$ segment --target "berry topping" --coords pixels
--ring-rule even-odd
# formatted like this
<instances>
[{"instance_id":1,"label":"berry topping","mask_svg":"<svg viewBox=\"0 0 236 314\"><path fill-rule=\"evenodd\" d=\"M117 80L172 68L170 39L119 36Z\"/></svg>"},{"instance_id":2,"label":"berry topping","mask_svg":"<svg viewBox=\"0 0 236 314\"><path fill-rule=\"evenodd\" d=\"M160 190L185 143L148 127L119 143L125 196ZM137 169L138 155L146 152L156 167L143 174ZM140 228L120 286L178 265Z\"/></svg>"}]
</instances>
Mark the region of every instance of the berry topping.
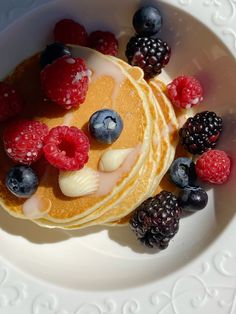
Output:
<instances>
[{"instance_id":1,"label":"berry topping","mask_svg":"<svg viewBox=\"0 0 236 314\"><path fill-rule=\"evenodd\" d=\"M59 127L52 128L49 133L44 142L45 143L43 148L45 157L51 165L62 170L80 170L87 163L88 159L89 145L89 141L86 135L79 129L75 127L61 126L57 126Z\"/></svg>"},{"instance_id":2,"label":"berry topping","mask_svg":"<svg viewBox=\"0 0 236 314\"><path fill-rule=\"evenodd\" d=\"M42 87L47 97L58 104L67 109L78 106L84 102L88 89L88 72L85 64L83 60L79 58L65 57L61 57L46 67L41 71L41 79Z\"/></svg>"},{"instance_id":3,"label":"berry topping","mask_svg":"<svg viewBox=\"0 0 236 314\"><path fill-rule=\"evenodd\" d=\"M143 37L138 35L131 38L127 45L126 50L126 56L130 65L134 66L138 66L143 69L144 73L145 79L149 79L161 73L161 69L168 63L170 58L171 50L167 43L162 41L161 39L155 38Z\"/></svg>"},{"instance_id":4,"label":"berry topping","mask_svg":"<svg viewBox=\"0 0 236 314\"><path fill-rule=\"evenodd\" d=\"M47 46L43 52L41 53L40 60L40 64L41 68L43 68L47 65L52 63L57 59L63 56L71 56L71 52L70 52L69 48L62 44L57 42L54 43Z\"/></svg>"},{"instance_id":5,"label":"berry topping","mask_svg":"<svg viewBox=\"0 0 236 314\"><path fill-rule=\"evenodd\" d=\"M33 170L33 169L28 166L21 165L17 165L12 168L11 169L7 174L5 184L6 182L6 186L10 192L16 196L21 198L25 198L29 197L36 192L39 183L38 178L36 174Z\"/></svg>"},{"instance_id":6,"label":"berry topping","mask_svg":"<svg viewBox=\"0 0 236 314\"><path fill-rule=\"evenodd\" d=\"M199 104L203 99L203 89L200 83L196 78L189 76L180 76L175 79L169 84L167 86L167 90L168 96L170 99L173 105L179 108L188 109L194 106Z\"/></svg>"},{"instance_id":7,"label":"berry topping","mask_svg":"<svg viewBox=\"0 0 236 314\"><path fill-rule=\"evenodd\" d=\"M169 244L170 239L176 234L179 228L179 222L181 210L178 204L177 198L171 193L166 191L162 191L162 192L155 196L148 199L141 204L134 212L131 218L130 223L131 228L136 234L138 239L145 245L152 248L157 247L160 249L165 249Z\"/></svg>"},{"instance_id":8,"label":"berry topping","mask_svg":"<svg viewBox=\"0 0 236 314\"><path fill-rule=\"evenodd\" d=\"M72 44L76 45L87 46L88 35L84 26L70 19L63 19L56 24L54 30L54 37L55 41L60 42L66 44Z\"/></svg>"},{"instance_id":9,"label":"berry topping","mask_svg":"<svg viewBox=\"0 0 236 314\"><path fill-rule=\"evenodd\" d=\"M94 32L93 32L89 35L88 42L89 47L94 49L106 55L109 55L116 56L118 52L118 42L114 34L110 32L96 31Z\"/></svg>"},{"instance_id":10,"label":"berry topping","mask_svg":"<svg viewBox=\"0 0 236 314\"><path fill-rule=\"evenodd\" d=\"M103 109L96 112L90 117L89 124L89 130L91 135L99 142L106 144L110 144L116 141L120 135L123 129L123 122L119 114L113 110L109 109Z\"/></svg>"},{"instance_id":11,"label":"berry topping","mask_svg":"<svg viewBox=\"0 0 236 314\"><path fill-rule=\"evenodd\" d=\"M160 31L160 30L162 26L162 17L158 9L152 6L141 7L134 15L133 20L133 25L136 32L140 35L144 35L148 36L153 35Z\"/></svg>"},{"instance_id":12,"label":"berry topping","mask_svg":"<svg viewBox=\"0 0 236 314\"><path fill-rule=\"evenodd\" d=\"M206 152L197 160L196 165L196 171L197 175L201 180L209 183L220 184L224 183L228 178L230 174L231 163L230 159L224 151L218 150L211 150L207 152Z\"/></svg>"},{"instance_id":13,"label":"berry topping","mask_svg":"<svg viewBox=\"0 0 236 314\"><path fill-rule=\"evenodd\" d=\"M193 154L201 154L206 151L215 147L218 141L220 135L222 131L222 118L218 116L213 112L205 111L195 115L195 116L188 119L180 130L179 129L180 142L184 147L187 151Z\"/></svg>"},{"instance_id":14,"label":"berry topping","mask_svg":"<svg viewBox=\"0 0 236 314\"><path fill-rule=\"evenodd\" d=\"M200 187L196 187L188 186L190 187L185 187L185 189L181 191L179 197L179 201L181 208L182 208L187 211L197 211L202 209L205 208L208 202L208 196L206 192Z\"/></svg>"},{"instance_id":15,"label":"berry topping","mask_svg":"<svg viewBox=\"0 0 236 314\"><path fill-rule=\"evenodd\" d=\"M192 159L184 157L180 157L175 160L174 161L171 166L169 172L170 177L173 183L177 186L181 188L183 188L190 185L193 185L196 179L195 165L192 160Z\"/></svg>"},{"instance_id":16,"label":"berry topping","mask_svg":"<svg viewBox=\"0 0 236 314\"><path fill-rule=\"evenodd\" d=\"M22 100L16 91L13 86L4 82L0 82L0 122L2 122L16 115L21 112L22 106Z\"/></svg>"},{"instance_id":17,"label":"berry topping","mask_svg":"<svg viewBox=\"0 0 236 314\"><path fill-rule=\"evenodd\" d=\"M18 121L9 125L4 131L3 138L5 150L7 154L13 161L17 163L29 165L37 160L42 156L43 150L43 142L45 137L48 133L48 127L43 123L38 121L24 120L22 121Z\"/></svg>"}]
</instances>

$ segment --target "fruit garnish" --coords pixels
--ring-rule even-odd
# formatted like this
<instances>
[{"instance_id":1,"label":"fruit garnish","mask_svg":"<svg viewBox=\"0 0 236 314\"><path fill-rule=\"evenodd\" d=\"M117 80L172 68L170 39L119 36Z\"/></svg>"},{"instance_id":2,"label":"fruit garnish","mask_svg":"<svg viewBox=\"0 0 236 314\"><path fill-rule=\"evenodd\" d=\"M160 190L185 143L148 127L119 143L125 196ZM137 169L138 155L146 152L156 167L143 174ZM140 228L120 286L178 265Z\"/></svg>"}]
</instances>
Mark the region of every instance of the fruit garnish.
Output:
<instances>
[{"instance_id":1,"label":"fruit garnish","mask_svg":"<svg viewBox=\"0 0 236 314\"><path fill-rule=\"evenodd\" d=\"M143 37L138 35L131 38L128 43L126 49L126 56L130 65L134 66L138 66L143 69L145 79L149 79L161 73L162 68L168 63L170 58L171 50L168 44L160 39L156 38Z\"/></svg>"},{"instance_id":2,"label":"fruit garnish","mask_svg":"<svg viewBox=\"0 0 236 314\"><path fill-rule=\"evenodd\" d=\"M41 72L41 82L43 90L45 94L48 98L64 108L67 109L78 106L84 102L88 89L88 72L85 63L83 59L79 58L65 57L65 56L56 60L51 64L44 68Z\"/></svg>"},{"instance_id":3,"label":"fruit garnish","mask_svg":"<svg viewBox=\"0 0 236 314\"><path fill-rule=\"evenodd\" d=\"M160 11L156 8L152 6L146 6L141 8L137 11L136 12L133 17L133 26L137 34L142 35L148 36L153 35L159 32L162 26L162 17Z\"/></svg>"},{"instance_id":4,"label":"fruit garnish","mask_svg":"<svg viewBox=\"0 0 236 314\"><path fill-rule=\"evenodd\" d=\"M196 179L195 165L191 158L184 157L180 157L173 161L173 162L170 167L169 171L169 175L172 182L177 186L181 188L194 184Z\"/></svg>"},{"instance_id":5,"label":"fruit garnish","mask_svg":"<svg viewBox=\"0 0 236 314\"><path fill-rule=\"evenodd\" d=\"M206 207L208 202L208 196L205 190L200 187L194 186L189 186L187 187L186 187L180 192L179 197L179 203L181 207L183 210L192 212L200 210Z\"/></svg>"},{"instance_id":6,"label":"fruit garnish","mask_svg":"<svg viewBox=\"0 0 236 314\"><path fill-rule=\"evenodd\" d=\"M43 123L38 121L30 120L23 120L12 123L4 130L3 139L5 151L8 156L15 162L17 163L29 165L38 160L42 156L43 152L43 142L45 138L48 133L48 127Z\"/></svg>"},{"instance_id":7,"label":"fruit garnish","mask_svg":"<svg viewBox=\"0 0 236 314\"><path fill-rule=\"evenodd\" d=\"M230 174L231 168L231 163L230 159L227 154L223 151L219 150L211 150L206 152L201 156L200 156L196 163L196 172L198 177L203 181L210 183L217 184L221 184L227 181L228 178Z\"/></svg>"},{"instance_id":8,"label":"fruit garnish","mask_svg":"<svg viewBox=\"0 0 236 314\"><path fill-rule=\"evenodd\" d=\"M87 46L88 35L84 26L78 23L71 19L63 19L56 23L56 24L54 28L54 38L56 42L59 42L65 44L72 44L76 45Z\"/></svg>"},{"instance_id":9,"label":"fruit garnish","mask_svg":"<svg viewBox=\"0 0 236 314\"><path fill-rule=\"evenodd\" d=\"M38 178L36 174L31 167L23 165L17 165L10 169L10 170L7 174L5 182L8 189L11 193L18 197L23 198L27 198L29 197L36 192L39 183Z\"/></svg>"},{"instance_id":10,"label":"fruit garnish","mask_svg":"<svg viewBox=\"0 0 236 314\"><path fill-rule=\"evenodd\" d=\"M118 42L114 34L110 32L99 31L95 31L90 34L88 40L88 46L106 55L109 55L116 56L118 52Z\"/></svg>"},{"instance_id":11,"label":"fruit garnish","mask_svg":"<svg viewBox=\"0 0 236 314\"><path fill-rule=\"evenodd\" d=\"M146 246L151 248L156 247L160 249L164 249L168 247L170 239L174 237L177 232L179 228L179 222L181 211L176 196L171 193L166 191L162 191L162 192L155 196L156 197L151 197L144 201L134 212L130 220L130 224L131 228L136 234L138 239Z\"/></svg>"},{"instance_id":12,"label":"fruit garnish","mask_svg":"<svg viewBox=\"0 0 236 314\"><path fill-rule=\"evenodd\" d=\"M66 126L59 126L51 129L48 135L44 141L44 145L43 149L45 157L49 163L53 166L62 170L80 170L88 162L89 142L88 138L83 132L83 131L74 126L70 127Z\"/></svg>"},{"instance_id":13,"label":"fruit garnish","mask_svg":"<svg viewBox=\"0 0 236 314\"><path fill-rule=\"evenodd\" d=\"M121 117L116 111L109 109L104 109L96 111L91 117L90 117L88 126L91 136L99 142L106 144L110 144L116 141L119 137L123 129L123 122Z\"/></svg>"},{"instance_id":14,"label":"fruit garnish","mask_svg":"<svg viewBox=\"0 0 236 314\"><path fill-rule=\"evenodd\" d=\"M173 105L179 108L188 109L194 106L199 104L203 99L203 89L199 81L195 78L191 76L189 76L183 75L176 78L169 84L167 86L167 90L168 96L171 101Z\"/></svg>"},{"instance_id":15,"label":"fruit garnish","mask_svg":"<svg viewBox=\"0 0 236 314\"><path fill-rule=\"evenodd\" d=\"M52 63L57 59L63 56L71 56L71 53L68 47L61 43L56 42L54 43L46 46L46 47L40 56L40 65L42 69L47 65Z\"/></svg>"},{"instance_id":16,"label":"fruit garnish","mask_svg":"<svg viewBox=\"0 0 236 314\"><path fill-rule=\"evenodd\" d=\"M8 119L20 113L22 109L23 102L20 96L12 85L8 84L4 82L0 82L0 122L6 121Z\"/></svg>"},{"instance_id":17,"label":"fruit garnish","mask_svg":"<svg viewBox=\"0 0 236 314\"><path fill-rule=\"evenodd\" d=\"M210 149L215 147L219 139L220 135L222 131L222 126L223 122L221 117L217 116L215 112L203 111L205 112L198 113L193 117L188 118L183 127L179 130L180 142L187 151L193 154L201 154Z\"/></svg>"}]
</instances>

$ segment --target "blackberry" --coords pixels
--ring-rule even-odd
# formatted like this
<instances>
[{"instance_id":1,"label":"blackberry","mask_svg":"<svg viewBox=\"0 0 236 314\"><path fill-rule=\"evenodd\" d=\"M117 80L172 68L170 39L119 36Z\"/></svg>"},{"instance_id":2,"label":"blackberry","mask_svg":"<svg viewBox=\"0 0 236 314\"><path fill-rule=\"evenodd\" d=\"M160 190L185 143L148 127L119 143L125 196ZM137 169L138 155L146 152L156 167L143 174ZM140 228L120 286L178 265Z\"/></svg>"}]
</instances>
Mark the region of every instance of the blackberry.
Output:
<instances>
[{"instance_id":1,"label":"blackberry","mask_svg":"<svg viewBox=\"0 0 236 314\"><path fill-rule=\"evenodd\" d=\"M136 234L138 239L146 246L151 248L156 247L160 249L164 249L168 247L170 239L176 234L179 228L179 222L181 211L177 199L171 192L163 191L154 197L150 197L139 206L134 212L130 220L130 224L131 228Z\"/></svg>"},{"instance_id":2,"label":"blackberry","mask_svg":"<svg viewBox=\"0 0 236 314\"><path fill-rule=\"evenodd\" d=\"M179 129L180 142L184 147L187 151L193 154L201 154L210 149L213 149L216 145L218 141L220 135L222 131L222 118L218 116L213 112L205 111L195 115L195 116L188 119L180 130Z\"/></svg>"},{"instance_id":3,"label":"blackberry","mask_svg":"<svg viewBox=\"0 0 236 314\"><path fill-rule=\"evenodd\" d=\"M145 79L149 79L161 73L161 69L169 62L171 51L169 45L165 42L158 38L154 38L144 37L137 35L130 39L127 45L126 50L126 56L130 65L134 66L138 66L143 69Z\"/></svg>"}]
</instances>

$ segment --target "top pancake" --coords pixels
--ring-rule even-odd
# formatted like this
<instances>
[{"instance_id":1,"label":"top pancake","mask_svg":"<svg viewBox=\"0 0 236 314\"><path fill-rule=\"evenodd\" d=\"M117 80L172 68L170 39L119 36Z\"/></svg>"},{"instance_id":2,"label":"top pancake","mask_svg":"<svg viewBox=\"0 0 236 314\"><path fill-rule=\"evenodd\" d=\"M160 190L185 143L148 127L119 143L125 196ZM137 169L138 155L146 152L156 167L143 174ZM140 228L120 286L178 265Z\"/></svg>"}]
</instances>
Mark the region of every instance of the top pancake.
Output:
<instances>
[{"instance_id":1,"label":"top pancake","mask_svg":"<svg viewBox=\"0 0 236 314\"><path fill-rule=\"evenodd\" d=\"M120 215L123 216L134 209L143 199L148 192L154 178L156 174L156 170L160 161L162 145L163 141L160 136L160 127L162 127L164 122L162 117L157 114L155 103L155 99L150 89L142 89L141 87L140 92L143 92L143 97L145 97L151 114L151 121L153 125L151 137L148 141L150 144L150 148L147 156L143 162L142 166L136 175L131 178L133 179L129 183L118 196L113 197L110 201L105 204L107 206L101 206L96 210L84 217L67 222L52 222L46 217L36 223L42 223L51 226L56 224L58 227L69 228L83 228L90 225L97 224L101 217L115 215L116 217ZM121 65L119 63L116 58L113 59L109 56L108 58L113 62L119 66L126 76L130 76L130 80L134 80L134 77ZM140 77L135 77L135 83L140 87L138 80L143 78L143 72L138 68L129 68ZM148 86L144 80L146 88L148 88ZM72 50L72 52L77 53L77 51Z\"/></svg>"},{"instance_id":2,"label":"top pancake","mask_svg":"<svg viewBox=\"0 0 236 314\"><path fill-rule=\"evenodd\" d=\"M159 104L159 99L154 96L151 88L143 78L143 71L139 68L129 66L127 63L116 58L108 57L111 59L122 67L123 71L126 71L137 83L147 97L149 106L151 112L153 124L153 130L151 142L152 143L151 150L149 154L149 160L144 163L140 172L133 182L124 193L125 197L122 196L105 208L99 209L85 217L66 223L61 223L60 227L71 229L77 229L99 224L107 224L115 219L118 219L125 216L132 211L145 199L151 196L156 189L158 185L173 159L178 137L177 136L178 125L174 111L170 106L170 102L164 105L163 101ZM54 225L45 219L44 219L43 223Z\"/></svg>"},{"instance_id":3,"label":"top pancake","mask_svg":"<svg viewBox=\"0 0 236 314\"><path fill-rule=\"evenodd\" d=\"M40 120L47 124L50 128L60 125L73 125L83 129L87 134L90 140L91 148L89 155L89 161L87 166L97 170L99 160L103 152L107 150L108 146L99 144L90 137L87 131L87 123L91 115L96 111L103 108L111 108L120 113L124 123L124 128L120 137L116 142L109 146L109 149L126 148L136 148L137 153L133 163L128 171L122 174L115 184L106 195L94 196L85 196L78 198L70 198L63 195L60 190L58 184L58 170L50 166L45 167L45 161L43 160L32 166L40 173L41 180L40 185L36 193L38 197L37 202L48 204L48 208L43 208L42 216L46 215L51 221L58 222L72 221L81 217L88 215L111 199L118 197L122 190L139 170L149 151L151 131L152 131L151 114L145 96L135 83L117 65L101 54L87 48L83 48L83 55L88 67L92 72L91 80L85 103L80 106L78 110L73 110L67 113L51 102L45 99L40 87L40 81L39 76L40 72L38 56L35 56L19 65L7 80L17 86L25 101L26 105L25 111L22 117ZM24 216L23 208L25 200L20 199L9 193L5 186L5 175L12 165L1 149L0 194L3 207L7 209L11 214L25 218L31 218ZM105 179L109 181L109 173Z\"/></svg>"}]
</instances>

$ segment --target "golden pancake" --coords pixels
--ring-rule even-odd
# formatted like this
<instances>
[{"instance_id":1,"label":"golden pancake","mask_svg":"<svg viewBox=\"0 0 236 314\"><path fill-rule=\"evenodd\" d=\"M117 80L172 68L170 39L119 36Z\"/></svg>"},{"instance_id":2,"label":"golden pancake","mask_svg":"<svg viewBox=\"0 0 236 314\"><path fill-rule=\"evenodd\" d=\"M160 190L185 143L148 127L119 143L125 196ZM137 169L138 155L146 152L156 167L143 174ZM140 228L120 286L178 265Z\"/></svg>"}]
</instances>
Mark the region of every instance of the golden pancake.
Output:
<instances>
[{"instance_id":1,"label":"golden pancake","mask_svg":"<svg viewBox=\"0 0 236 314\"><path fill-rule=\"evenodd\" d=\"M91 49L77 46L71 46L72 56L83 58L91 74L89 88L85 102L76 110L65 111L45 98L40 87L40 79L39 56L34 56L17 67L7 80L16 85L23 96L26 104L22 117L39 120L47 124L50 128L60 125L73 125L82 129L89 138L91 148L89 154L89 160L86 167L97 173L99 178L98 190L94 194L77 197L66 197L60 189L58 181L59 170L49 165L44 159L31 166L40 174L40 184L36 193L27 200L17 198L8 191L5 186L5 176L12 164L1 149L2 166L0 174L0 197L2 206L13 216L29 219L42 226L72 229L77 229L99 224L112 225L124 225L129 221L130 213L147 198L157 193L170 184L164 176L174 158L178 139L178 128L183 119L183 111L175 111L165 93L166 85L156 77L147 83L143 78L143 72L140 68L132 67L125 62L117 58L103 55ZM94 112L104 108L111 108L120 114L124 123L124 128L118 140L110 145L102 145L91 138L87 129L87 124L90 117ZM102 155L111 150L127 149L132 149L118 169L108 172L100 171L99 164ZM0 130L2 134L4 125Z\"/></svg>"},{"instance_id":2,"label":"golden pancake","mask_svg":"<svg viewBox=\"0 0 236 314\"><path fill-rule=\"evenodd\" d=\"M149 105L154 104L152 117L154 122L154 130L156 128L160 129L159 142L154 131L152 140L153 142L153 149L154 153L150 157L153 161L152 172L150 172L150 165L144 166L143 173L137 180L135 184L124 199L116 204L113 204L112 209L106 212L98 218L92 221L93 215L89 217L90 221L83 224L80 223L75 225L69 226L66 228L75 229L79 227L86 227L90 225L103 224L113 220L125 216L141 203L145 199L151 195L156 188L162 177L165 173L169 166L169 163L173 161L168 157L172 145L176 146L176 140L172 144L168 139L168 134L169 128L165 121L161 108L154 97L151 89L143 78L143 72L138 68L133 68L124 62L113 57L114 61L119 63L125 70L127 70L138 83L144 92L149 98ZM173 135L172 133L169 138L172 139Z\"/></svg>"},{"instance_id":3,"label":"golden pancake","mask_svg":"<svg viewBox=\"0 0 236 314\"><path fill-rule=\"evenodd\" d=\"M136 205L136 201L137 197L143 198L149 189L152 184L153 179L156 173L156 169L158 166L160 158L161 142L159 128L163 121L159 119L159 124L155 105L154 104L155 99L152 94L150 89L148 92L146 89L144 94L148 101L149 107L151 113L152 121L155 121L153 130L153 134L152 138L156 140L150 142L152 146L147 158L143 164L139 172L133 179L131 184L124 190L122 196L120 193L119 198L114 198L108 203L106 207L101 207L87 216L81 218L72 222L68 222L59 224L56 225L65 228L81 228L90 225L97 224L100 216L105 215L111 211L112 212L116 207L119 208L120 215L126 215L126 213L132 211ZM42 222L46 224L51 225L55 224L55 222L51 223L45 218L42 220L36 222L40 223ZM139 69L136 68L136 73L140 75L140 71L141 71L141 78L143 74L141 70ZM123 66L119 65L123 71L122 67ZM132 81L133 79L131 76L130 78ZM127 72L125 75L129 75ZM108 58L112 59L113 58L107 57Z\"/></svg>"},{"instance_id":4,"label":"golden pancake","mask_svg":"<svg viewBox=\"0 0 236 314\"><path fill-rule=\"evenodd\" d=\"M109 147L113 149L122 148L135 148L135 156L133 156L133 162L129 170L121 174L114 186L104 195L99 195L85 196L78 198L70 198L63 195L58 186L58 170L50 166L45 167L45 162L42 160L34 167L39 169L41 174L41 180L40 185L33 200L28 200L28 206L25 206L25 200L19 199L9 193L4 184L6 173L10 167L11 163L2 151L2 163L0 183L0 194L3 207L7 209L11 214L19 216L23 218L32 218L24 215L29 206L39 206L37 215L44 217L53 222L68 222L79 218L85 216L99 208L109 200L115 201L119 196L122 191L122 187L130 181L139 170L146 156L148 155L150 143L150 136L152 129L151 117L148 105L145 102L145 95L142 94L131 79L116 65L103 55L84 47L83 49L88 66L92 73L91 81L85 103L77 110L66 113L57 106L49 101L45 100L40 88L39 74L40 70L38 64L38 56L33 57L20 65L15 70L8 80L17 86L24 98L26 103L26 109L23 116L29 118L37 119L45 123L50 127L67 124L76 126L82 128L86 133L87 129L86 124L92 114L96 111L103 108L112 108L119 112L124 122L125 127L119 139ZM91 145L90 156L87 166L93 169L97 170L98 164L101 154L107 150L107 145L102 145L97 143L89 137ZM49 200L47 209L41 210L42 204L45 200ZM110 178L111 174L103 174L106 180ZM133 118L131 123L130 114Z\"/></svg>"}]
</instances>

